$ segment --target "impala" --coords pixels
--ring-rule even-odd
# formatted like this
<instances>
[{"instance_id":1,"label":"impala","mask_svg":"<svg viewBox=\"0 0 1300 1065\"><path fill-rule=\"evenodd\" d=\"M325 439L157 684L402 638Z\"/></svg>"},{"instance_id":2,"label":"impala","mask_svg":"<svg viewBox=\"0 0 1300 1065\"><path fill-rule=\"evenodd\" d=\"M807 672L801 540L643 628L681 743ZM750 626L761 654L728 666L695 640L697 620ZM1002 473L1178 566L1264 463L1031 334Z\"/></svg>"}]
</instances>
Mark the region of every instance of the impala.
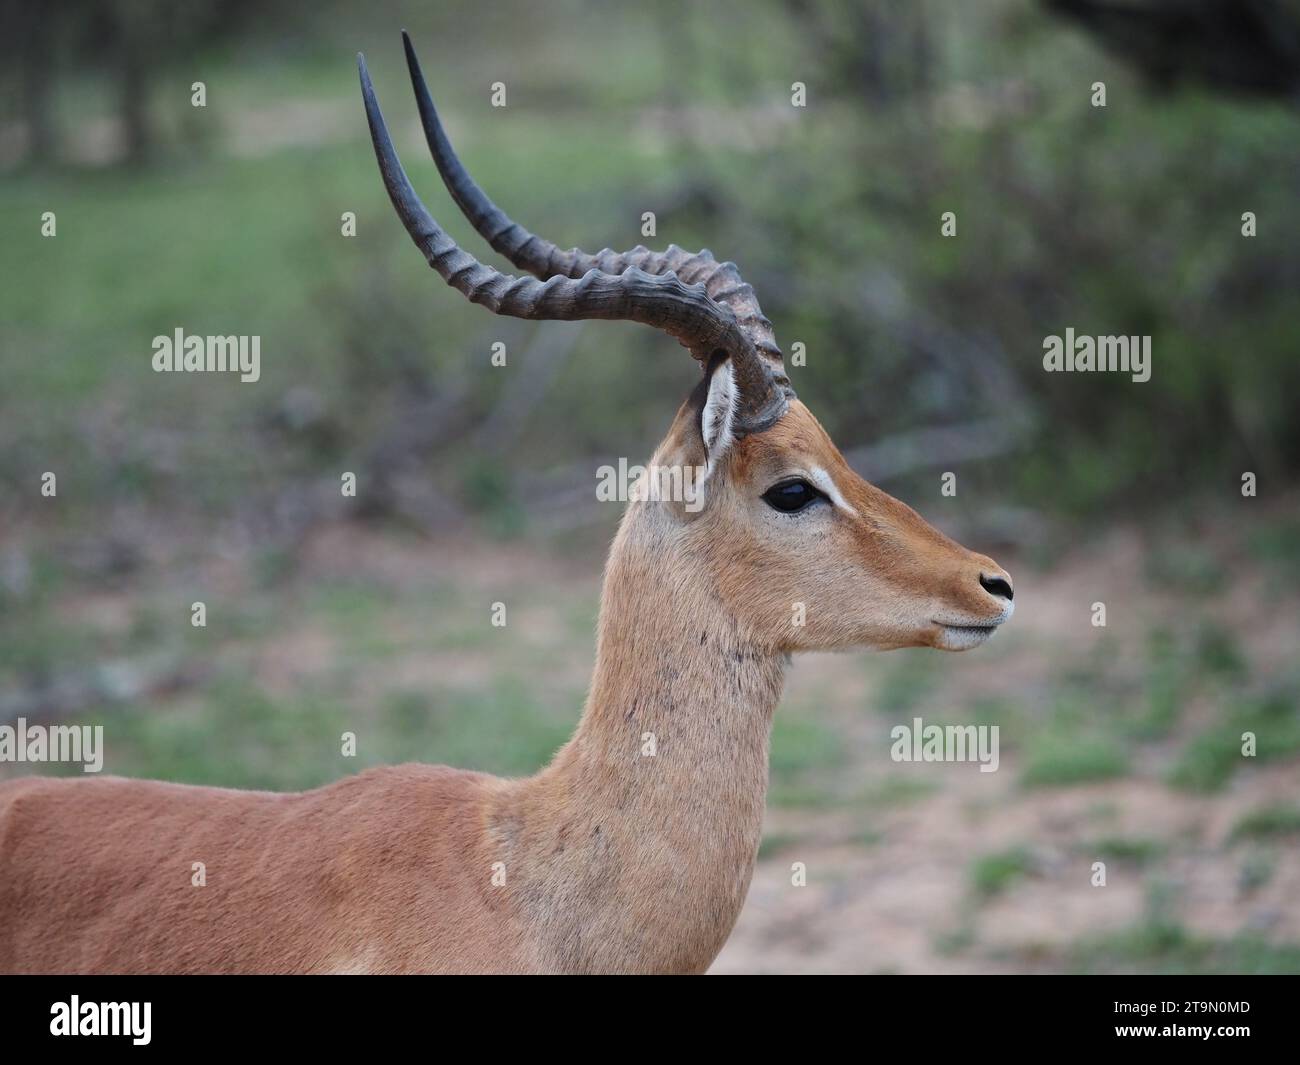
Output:
<instances>
[{"instance_id":1,"label":"impala","mask_svg":"<svg viewBox=\"0 0 1300 1065\"><path fill-rule=\"evenodd\" d=\"M725 942L745 899L759 845L767 780L770 729L790 653L857 647L965 650L983 642L1012 615L1012 580L996 563L947 539L906 506L858 477L790 386L770 323L734 264L680 250L562 251L510 221L472 181L451 149L407 38L408 65L429 147L452 196L486 243L531 277L511 277L479 262L449 239L419 200L397 158L361 57L361 88L379 169L397 215L439 276L469 299L498 314L530 319L622 319L658 327L685 345L704 373L651 460L657 468L702 469L698 508L670 498L637 498L627 506L605 568L594 676L577 732L539 774L519 780L426 764L376 768L312 791L284 795L121 779L20 779L0 786L0 968L11 971L336 972L704 972ZM195 886L192 869L204 862L206 886Z\"/></svg>"}]
</instances>

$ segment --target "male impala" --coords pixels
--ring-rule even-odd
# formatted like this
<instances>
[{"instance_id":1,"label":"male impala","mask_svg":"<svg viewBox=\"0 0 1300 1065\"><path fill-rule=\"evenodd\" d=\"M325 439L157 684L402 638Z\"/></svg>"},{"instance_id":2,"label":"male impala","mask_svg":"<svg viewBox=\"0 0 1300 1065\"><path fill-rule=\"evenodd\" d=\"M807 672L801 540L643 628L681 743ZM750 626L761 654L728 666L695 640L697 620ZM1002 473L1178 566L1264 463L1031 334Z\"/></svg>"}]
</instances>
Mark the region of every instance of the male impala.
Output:
<instances>
[{"instance_id":1,"label":"male impala","mask_svg":"<svg viewBox=\"0 0 1300 1065\"><path fill-rule=\"evenodd\" d=\"M511 222L471 180L451 150L407 39L407 61L429 145L449 192L488 244L532 277L511 278L477 261L448 238L418 199L397 159L362 59L361 86L377 159L390 199L412 238L446 282L495 313L533 319L626 319L656 326L679 340L703 366L703 376L653 457L657 467L703 468L703 506L688 509L680 500L638 499L627 508L606 566L594 677L577 733L537 776L512 781L437 765L375 768L311 792L278 795L122 779L22 779L0 788L0 969L28 971L325 972L704 972L725 942L744 901L758 850L766 789L770 729L790 652L854 647L965 650L984 642L1012 613L1012 581L994 562L947 539L906 506L859 478L791 388L769 322L733 264L681 251L563 252ZM206 887L190 886L195 861L206 863ZM646 732L657 739L653 757L642 753Z\"/></svg>"}]
</instances>

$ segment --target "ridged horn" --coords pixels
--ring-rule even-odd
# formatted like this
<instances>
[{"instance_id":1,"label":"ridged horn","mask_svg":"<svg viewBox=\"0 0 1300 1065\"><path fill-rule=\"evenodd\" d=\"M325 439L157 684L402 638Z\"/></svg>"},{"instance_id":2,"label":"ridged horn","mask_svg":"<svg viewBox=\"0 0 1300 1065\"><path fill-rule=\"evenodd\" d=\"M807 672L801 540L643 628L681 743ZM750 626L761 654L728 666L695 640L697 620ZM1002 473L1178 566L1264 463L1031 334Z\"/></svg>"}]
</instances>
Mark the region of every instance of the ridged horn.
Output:
<instances>
[{"instance_id":1,"label":"ridged horn","mask_svg":"<svg viewBox=\"0 0 1300 1065\"><path fill-rule=\"evenodd\" d=\"M449 190L475 227L495 249L536 277L513 277L485 265L458 246L436 222L414 190L395 152L362 55L358 57L359 76L374 150L389 198L413 241L444 280L470 299L501 315L540 320L606 319L635 321L661 329L678 339L705 366L719 349L731 356L741 397L738 427L742 432L760 432L781 416L793 395L775 343L756 343L755 324L772 330L732 263L717 264L707 252L692 256L672 246L665 254L639 248L622 255L607 251L592 257L576 250L564 254L510 221L480 190L454 155L439 122L408 36L403 33L408 63L429 145Z\"/></svg>"}]
</instances>

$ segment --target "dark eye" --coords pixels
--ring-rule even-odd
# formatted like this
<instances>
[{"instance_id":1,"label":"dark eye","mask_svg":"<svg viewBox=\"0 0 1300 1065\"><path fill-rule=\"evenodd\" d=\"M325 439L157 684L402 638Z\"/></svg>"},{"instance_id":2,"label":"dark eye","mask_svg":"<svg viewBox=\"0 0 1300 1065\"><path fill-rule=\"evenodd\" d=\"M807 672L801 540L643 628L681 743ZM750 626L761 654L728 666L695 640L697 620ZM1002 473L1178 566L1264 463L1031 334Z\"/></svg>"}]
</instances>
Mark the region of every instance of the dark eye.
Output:
<instances>
[{"instance_id":1,"label":"dark eye","mask_svg":"<svg viewBox=\"0 0 1300 1065\"><path fill-rule=\"evenodd\" d=\"M779 483L768 490L761 498L776 510L788 513L801 511L824 495L801 478Z\"/></svg>"}]
</instances>

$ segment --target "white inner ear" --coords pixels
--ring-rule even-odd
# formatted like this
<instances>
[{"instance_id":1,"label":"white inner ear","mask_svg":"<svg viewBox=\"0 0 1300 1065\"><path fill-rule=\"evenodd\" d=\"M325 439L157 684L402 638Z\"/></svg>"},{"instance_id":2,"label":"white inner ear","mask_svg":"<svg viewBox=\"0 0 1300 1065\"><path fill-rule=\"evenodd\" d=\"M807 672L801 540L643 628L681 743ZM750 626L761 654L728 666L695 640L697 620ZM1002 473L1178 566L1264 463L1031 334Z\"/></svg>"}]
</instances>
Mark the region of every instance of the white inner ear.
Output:
<instances>
[{"instance_id":1,"label":"white inner ear","mask_svg":"<svg viewBox=\"0 0 1300 1065\"><path fill-rule=\"evenodd\" d=\"M728 359L717 366L710 379L708 392L701 419L703 440L710 470L733 442L733 424L738 394L732 362Z\"/></svg>"}]
</instances>

